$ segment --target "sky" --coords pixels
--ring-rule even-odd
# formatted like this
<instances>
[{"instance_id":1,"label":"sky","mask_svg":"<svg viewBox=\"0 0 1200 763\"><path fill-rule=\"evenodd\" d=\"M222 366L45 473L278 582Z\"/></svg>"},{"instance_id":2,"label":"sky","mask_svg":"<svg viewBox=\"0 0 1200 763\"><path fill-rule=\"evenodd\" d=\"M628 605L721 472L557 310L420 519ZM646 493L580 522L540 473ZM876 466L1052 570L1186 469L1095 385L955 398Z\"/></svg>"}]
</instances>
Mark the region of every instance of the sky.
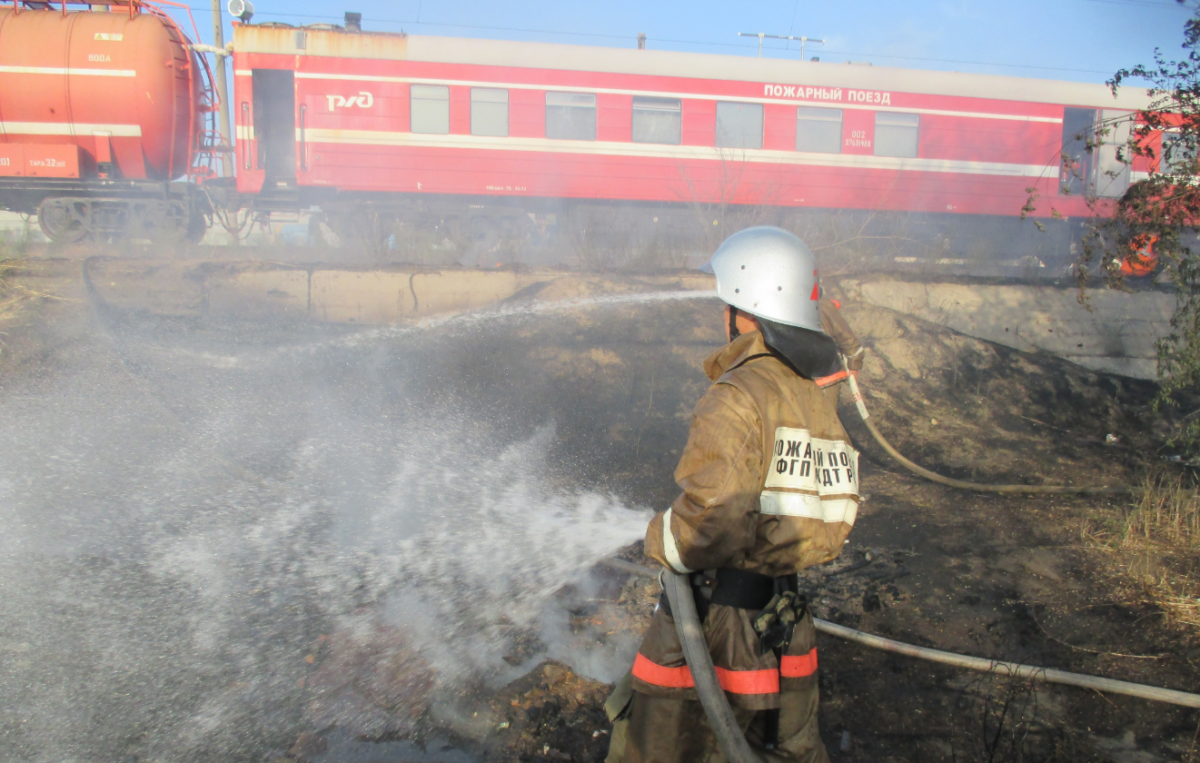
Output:
<instances>
[{"instance_id":1,"label":"sky","mask_svg":"<svg viewBox=\"0 0 1200 763\"><path fill-rule=\"evenodd\" d=\"M1179 56L1183 24L1196 5L1181 6L1174 0L933 0L905 2L901 0L773 0L750 2L612 0L584 2L565 0L437 0L342 0L341 4L312 0L254 0L254 22L276 21L292 24L341 23L344 11L362 12L364 30L430 35L567 43L613 47L635 47L638 33L646 33L649 48L746 56L758 56L758 39L739 37L738 32L801 36L825 40L824 44L808 43L805 55L829 62L869 62L877 66L958 71L1103 83L1119 68L1152 62L1156 46L1170 58ZM204 42L212 42L211 0L183 0L190 6ZM799 43L766 40L763 57L800 60ZM226 41L230 39L229 14L224 11Z\"/></svg>"}]
</instances>

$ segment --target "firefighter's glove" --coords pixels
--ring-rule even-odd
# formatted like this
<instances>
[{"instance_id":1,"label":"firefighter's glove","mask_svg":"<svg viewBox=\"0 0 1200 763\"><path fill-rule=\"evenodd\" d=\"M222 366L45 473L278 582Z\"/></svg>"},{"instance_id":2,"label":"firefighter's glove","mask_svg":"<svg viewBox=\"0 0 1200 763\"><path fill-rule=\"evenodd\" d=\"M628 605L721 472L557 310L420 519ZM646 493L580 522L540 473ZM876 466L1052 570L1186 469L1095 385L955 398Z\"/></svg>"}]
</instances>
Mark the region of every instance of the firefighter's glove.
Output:
<instances>
[{"instance_id":1,"label":"firefighter's glove","mask_svg":"<svg viewBox=\"0 0 1200 763\"><path fill-rule=\"evenodd\" d=\"M754 619L752 625L760 640L760 655L775 649L786 650L792 638L796 625L803 617L807 610L807 600L805 596L792 591L786 591L773 597L768 604Z\"/></svg>"},{"instance_id":2,"label":"firefighter's glove","mask_svg":"<svg viewBox=\"0 0 1200 763\"><path fill-rule=\"evenodd\" d=\"M845 356L847 370L851 373L856 374L862 370L865 357L865 347L860 347L855 353Z\"/></svg>"}]
</instances>

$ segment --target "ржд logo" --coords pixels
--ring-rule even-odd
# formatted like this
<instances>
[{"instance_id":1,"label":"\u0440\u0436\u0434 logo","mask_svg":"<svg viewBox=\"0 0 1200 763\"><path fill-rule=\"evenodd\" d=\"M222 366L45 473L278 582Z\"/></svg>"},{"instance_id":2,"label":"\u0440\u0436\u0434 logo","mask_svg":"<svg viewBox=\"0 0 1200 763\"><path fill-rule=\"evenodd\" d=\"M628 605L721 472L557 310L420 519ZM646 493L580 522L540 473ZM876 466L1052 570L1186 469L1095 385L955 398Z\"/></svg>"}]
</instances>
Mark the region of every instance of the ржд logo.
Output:
<instances>
[{"instance_id":1,"label":"\u0440\u0436\u0434 logo","mask_svg":"<svg viewBox=\"0 0 1200 763\"><path fill-rule=\"evenodd\" d=\"M339 108L348 108L353 107L370 108L373 104L373 97L371 93L366 91L361 91L358 95L347 97L335 94L327 95L329 111L332 112Z\"/></svg>"}]
</instances>

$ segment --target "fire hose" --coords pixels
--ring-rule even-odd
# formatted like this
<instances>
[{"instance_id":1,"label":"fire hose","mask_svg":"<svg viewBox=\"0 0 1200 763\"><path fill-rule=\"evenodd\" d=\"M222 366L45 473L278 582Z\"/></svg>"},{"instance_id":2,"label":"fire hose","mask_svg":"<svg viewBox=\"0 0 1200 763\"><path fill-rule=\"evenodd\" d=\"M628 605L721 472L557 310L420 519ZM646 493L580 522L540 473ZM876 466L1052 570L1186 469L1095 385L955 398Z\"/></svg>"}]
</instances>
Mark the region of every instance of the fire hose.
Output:
<instances>
[{"instance_id":1,"label":"fire hose","mask_svg":"<svg viewBox=\"0 0 1200 763\"><path fill-rule=\"evenodd\" d=\"M722 750L730 763L761 763L761 759L751 749L720 686L694 602L689 575L666 571L659 573L642 565L618 559L606 559L603 564L617 570L640 576L659 578L668 597L685 660L691 671L699 698ZM816 631L874 648L953 666L985 672L1002 672L1009 676L1043 682L1070 685L1097 691L1121 694L1193 708L1200 708L1200 694L1186 692L1017 663L969 656L904 643L814 618Z\"/></svg>"},{"instance_id":2,"label":"fire hose","mask_svg":"<svg viewBox=\"0 0 1200 763\"><path fill-rule=\"evenodd\" d=\"M722 751L729 763L762 763L750 747L720 686L691 592L689 575L664 571L660 579L671 607L686 664L690 667L697 693ZM958 654L904 643L814 618L814 626L817 631L874 648L962 668L986 672L1002 671L1012 677L1075 686L1200 709L1200 694L1191 693L1048 668ZM923 467L908 459L889 443L871 420L855 375L847 370L852 396L862 420L875 441L890 455L908 470L928 480L955 488L980 492L1028 494L1124 494L1140 492L1141 488L1127 485L1081 486L1057 485L992 485L946 477ZM659 576L653 570L633 563L613 559L605 561L609 566L641 576Z\"/></svg>"},{"instance_id":3,"label":"fire hose","mask_svg":"<svg viewBox=\"0 0 1200 763\"><path fill-rule=\"evenodd\" d=\"M863 422L875 441L890 455L909 471L933 482L960 489L979 492L1039 494L1126 494L1142 492L1143 488L1127 485L1081 486L1059 485L984 484L947 477L920 466L907 458L888 442L870 419L863 396L858 385L856 375L847 369L848 377L853 400Z\"/></svg>"},{"instance_id":4,"label":"fire hose","mask_svg":"<svg viewBox=\"0 0 1200 763\"><path fill-rule=\"evenodd\" d=\"M729 763L759 763L760 759L750 747L719 682L698 615L692 593L689 575L665 571L661 580L671 608L686 663L690 666L696 690L710 724Z\"/></svg>"}]
</instances>

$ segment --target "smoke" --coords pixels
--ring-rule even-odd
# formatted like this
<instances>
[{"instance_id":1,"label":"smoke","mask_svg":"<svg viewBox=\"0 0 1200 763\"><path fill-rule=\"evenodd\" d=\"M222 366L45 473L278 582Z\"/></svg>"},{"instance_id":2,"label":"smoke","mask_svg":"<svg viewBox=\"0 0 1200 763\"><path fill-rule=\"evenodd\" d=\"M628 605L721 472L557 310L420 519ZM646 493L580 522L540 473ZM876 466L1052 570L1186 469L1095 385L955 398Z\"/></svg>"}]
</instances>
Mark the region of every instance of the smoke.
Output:
<instances>
[{"instance_id":1,"label":"smoke","mask_svg":"<svg viewBox=\"0 0 1200 763\"><path fill-rule=\"evenodd\" d=\"M433 664L440 681L454 681L479 672L513 678L503 659L514 638L537 621L549 597L584 570L642 536L649 514L624 507L614 497L555 486L546 478L546 458L554 442L554 425L543 426L531 438L504 446L480 424L443 415L413 428L413 448L403 454L387 489L376 504L338 511L332 528L342 555L327 562L342 570L352 564L359 595L381 603L384 619L405 629L413 645ZM326 570L329 581L343 582L348 579L336 570Z\"/></svg>"},{"instance_id":2,"label":"smoke","mask_svg":"<svg viewBox=\"0 0 1200 763\"><path fill-rule=\"evenodd\" d=\"M85 331L52 372L16 374L0 395L0 666L0 746L4 760L255 760L288 749L299 731L336 725L360 734L411 734L421 715L465 687L507 681L548 655L576 660L600 673L611 644L593 655L558 632L552 594L598 560L641 537L649 513L578 485L568 470L548 466L556 441L553 423L449 394L436 399L420 391L433 384L420 363L395 363L396 346L332 347L267 363L217 367L187 360L224 352L205 339L186 358L162 341L161 327L145 335L131 331L110 342Z\"/></svg>"}]
</instances>

